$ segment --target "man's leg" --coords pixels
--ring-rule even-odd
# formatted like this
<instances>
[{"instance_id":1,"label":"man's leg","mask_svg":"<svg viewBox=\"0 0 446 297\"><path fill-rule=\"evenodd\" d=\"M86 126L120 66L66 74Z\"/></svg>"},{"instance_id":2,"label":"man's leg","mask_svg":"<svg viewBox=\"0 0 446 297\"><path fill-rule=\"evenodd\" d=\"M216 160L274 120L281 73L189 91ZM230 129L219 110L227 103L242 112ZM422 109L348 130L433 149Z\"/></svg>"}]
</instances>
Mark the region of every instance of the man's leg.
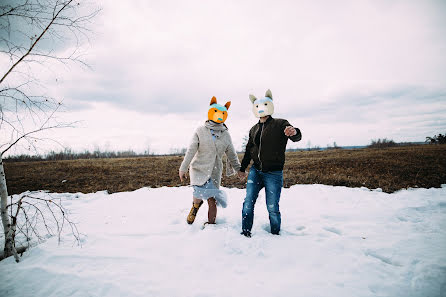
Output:
<instances>
[{"instance_id":1,"label":"man's leg","mask_svg":"<svg viewBox=\"0 0 446 297\"><path fill-rule=\"evenodd\" d=\"M246 196L243 204L242 215L242 234L246 235L250 235L253 223L254 211L254 206L256 202L259 192L263 187L263 183L260 172L252 166L249 172L247 180L246 192Z\"/></svg>"},{"instance_id":2,"label":"man's leg","mask_svg":"<svg viewBox=\"0 0 446 297\"><path fill-rule=\"evenodd\" d=\"M268 172L263 175L264 179L266 199L266 204L269 215L270 225L272 234L279 234L281 225L281 216L279 208L279 204L282 186L283 186L283 171L274 171Z\"/></svg>"}]
</instances>

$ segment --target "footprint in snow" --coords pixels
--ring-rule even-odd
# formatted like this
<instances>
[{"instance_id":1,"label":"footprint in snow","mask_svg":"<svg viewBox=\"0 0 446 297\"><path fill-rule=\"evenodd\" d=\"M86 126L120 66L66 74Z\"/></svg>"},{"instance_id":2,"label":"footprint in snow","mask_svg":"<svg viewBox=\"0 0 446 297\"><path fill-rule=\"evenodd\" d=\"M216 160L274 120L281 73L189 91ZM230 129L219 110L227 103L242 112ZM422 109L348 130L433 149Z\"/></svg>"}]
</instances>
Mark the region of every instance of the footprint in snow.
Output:
<instances>
[{"instance_id":1,"label":"footprint in snow","mask_svg":"<svg viewBox=\"0 0 446 297\"><path fill-rule=\"evenodd\" d=\"M382 255L375 251L371 250L368 250L364 252L365 256L370 256L379 260L386 264L393 265L393 266L402 267L403 265L397 261L394 260L390 257L389 257Z\"/></svg>"},{"instance_id":2,"label":"footprint in snow","mask_svg":"<svg viewBox=\"0 0 446 297\"><path fill-rule=\"evenodd\" d=\"M342 235L342 231L334 227L323 227L323 229L329 232L331 232L341 236Z\"/></svg>"},{"instance_id":3,"label":"footprint in snow","mask_svg":"<svg viewBox=\"0 0 446 297\"><path fill-rule=\"evenodd\" d=\"M179 218L176 218L170 221L171 225L177 225L181 223Z\"/></svg>"}]
</instances>

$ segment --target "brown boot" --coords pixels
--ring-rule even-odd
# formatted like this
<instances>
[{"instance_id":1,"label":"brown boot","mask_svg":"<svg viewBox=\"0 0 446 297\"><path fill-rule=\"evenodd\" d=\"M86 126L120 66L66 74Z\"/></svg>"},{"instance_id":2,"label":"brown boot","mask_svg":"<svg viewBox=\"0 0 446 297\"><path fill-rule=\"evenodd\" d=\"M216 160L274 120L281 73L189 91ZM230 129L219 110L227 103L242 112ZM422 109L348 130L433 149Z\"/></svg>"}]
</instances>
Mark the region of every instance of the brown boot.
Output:
<instances>
[{"instance_id":1,"label":"brown boot","mask_svg":"<svg viewBox=\"0 0 446 297\"><path fill-rule=\"evenodd\" d=\"M217 214L217 208L216 201L214 198L210 198L206 201L208 201L209 208L208 213L208 223L211 224L215 224L215 222Z\"/></svg>"},{"instance_id":2,"label":"brown boot","mask_svg":"<svg viewBox=\"0 0 446 297\"><path fill-rule=\"evenodd\" d=\"M187 222L188 224L192 224L194 221L197 213L199 209L203 203L203 201L202 200L199 204L193 203L193 205L188 216L187 217Z\"/></svg>"}]
</instances>

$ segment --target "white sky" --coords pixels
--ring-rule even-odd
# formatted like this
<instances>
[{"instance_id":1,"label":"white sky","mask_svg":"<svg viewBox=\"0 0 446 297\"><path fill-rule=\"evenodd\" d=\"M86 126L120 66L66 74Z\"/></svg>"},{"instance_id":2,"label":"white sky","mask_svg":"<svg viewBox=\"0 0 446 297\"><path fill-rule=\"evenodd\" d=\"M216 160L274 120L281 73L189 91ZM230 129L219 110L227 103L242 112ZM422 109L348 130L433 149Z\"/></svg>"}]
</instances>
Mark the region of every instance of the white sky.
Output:
<instances>
[{"instance_id":1,"label":"white sky","mask_svg":"<svg viewBox=\"0 0 446 297\"><path fill-rule=\"evenodd\" d=\"M41 74L47 81L49 94L65 99L66 111L61 117L67 121L81 121L77 128L55 131L52 136L63 144L76 150L99 148L115 150L133 149L140 152L148 148L159 154L187 146L195 127L206 121L210 98L215 95L220 103L232 101L227 121L236 149L241 149L242 139L257 120L252 113L248 93L261 97L269 87L272 91L275 104L275 117L285 118L302 130L303 140L288 147L325 146L334 142L341 146L370 144L371 139L386 138L399 142L424 141L425 137L446 132L446 7L445 1L185 1L108 1L99 2L103 10L96 19L85 59L93 70L72 67L61 69L57 66Z\"/></svg>"}]
</instances>

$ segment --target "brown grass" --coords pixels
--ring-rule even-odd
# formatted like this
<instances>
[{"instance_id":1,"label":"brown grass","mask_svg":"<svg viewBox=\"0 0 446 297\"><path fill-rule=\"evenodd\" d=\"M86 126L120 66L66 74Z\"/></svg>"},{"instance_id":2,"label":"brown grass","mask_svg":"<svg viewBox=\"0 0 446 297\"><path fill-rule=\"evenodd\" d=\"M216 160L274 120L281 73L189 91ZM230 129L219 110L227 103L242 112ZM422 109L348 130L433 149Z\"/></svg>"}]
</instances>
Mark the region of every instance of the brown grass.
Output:
<instances>
[{"instance_id":1,"label":"brown grass","mask_svg":"<svg viewBox=\"0 0 446 297\"><path fill-rule=\"evenodd\" d=\"M421 145L423 146L399 147L380 149L333 150L323 151L308 151L287 153L284 174L284 186L288 187L295 184L321 184L354 187L380 188L389 193L408 187L418 187L422 188L439 187L446 182L446 145ZM4 162L9 193L14 194L21 193L28 190L48 190L52 192L81 192L86 193L107 190L111 192L130 191L145 187L178 186L187 184L180 184L177 172L183 158L175 156L110 159L102 159L59 161L25 162ZM234 177L223 177L222 185L226 187L235 187L242 188L246 185Z\"/></svg>"},{"instance_id":2,"label":"brown grass","mask_svg":"<svg viewBox=\"0 0 446 297\"><path fill-rule=\"evenodd\" d=\"M413 187L427 188L432 187L439 187L446 182L446 146L426 146L397 147L382 149L339 150L302 152L288 155L287 165L284 171L285 179L285 186L290 186L294 184L311 184L315 183L331 185L354 187L381 188L386 192L390 193L404 188Z\"/></svg>"}]
</instances>

